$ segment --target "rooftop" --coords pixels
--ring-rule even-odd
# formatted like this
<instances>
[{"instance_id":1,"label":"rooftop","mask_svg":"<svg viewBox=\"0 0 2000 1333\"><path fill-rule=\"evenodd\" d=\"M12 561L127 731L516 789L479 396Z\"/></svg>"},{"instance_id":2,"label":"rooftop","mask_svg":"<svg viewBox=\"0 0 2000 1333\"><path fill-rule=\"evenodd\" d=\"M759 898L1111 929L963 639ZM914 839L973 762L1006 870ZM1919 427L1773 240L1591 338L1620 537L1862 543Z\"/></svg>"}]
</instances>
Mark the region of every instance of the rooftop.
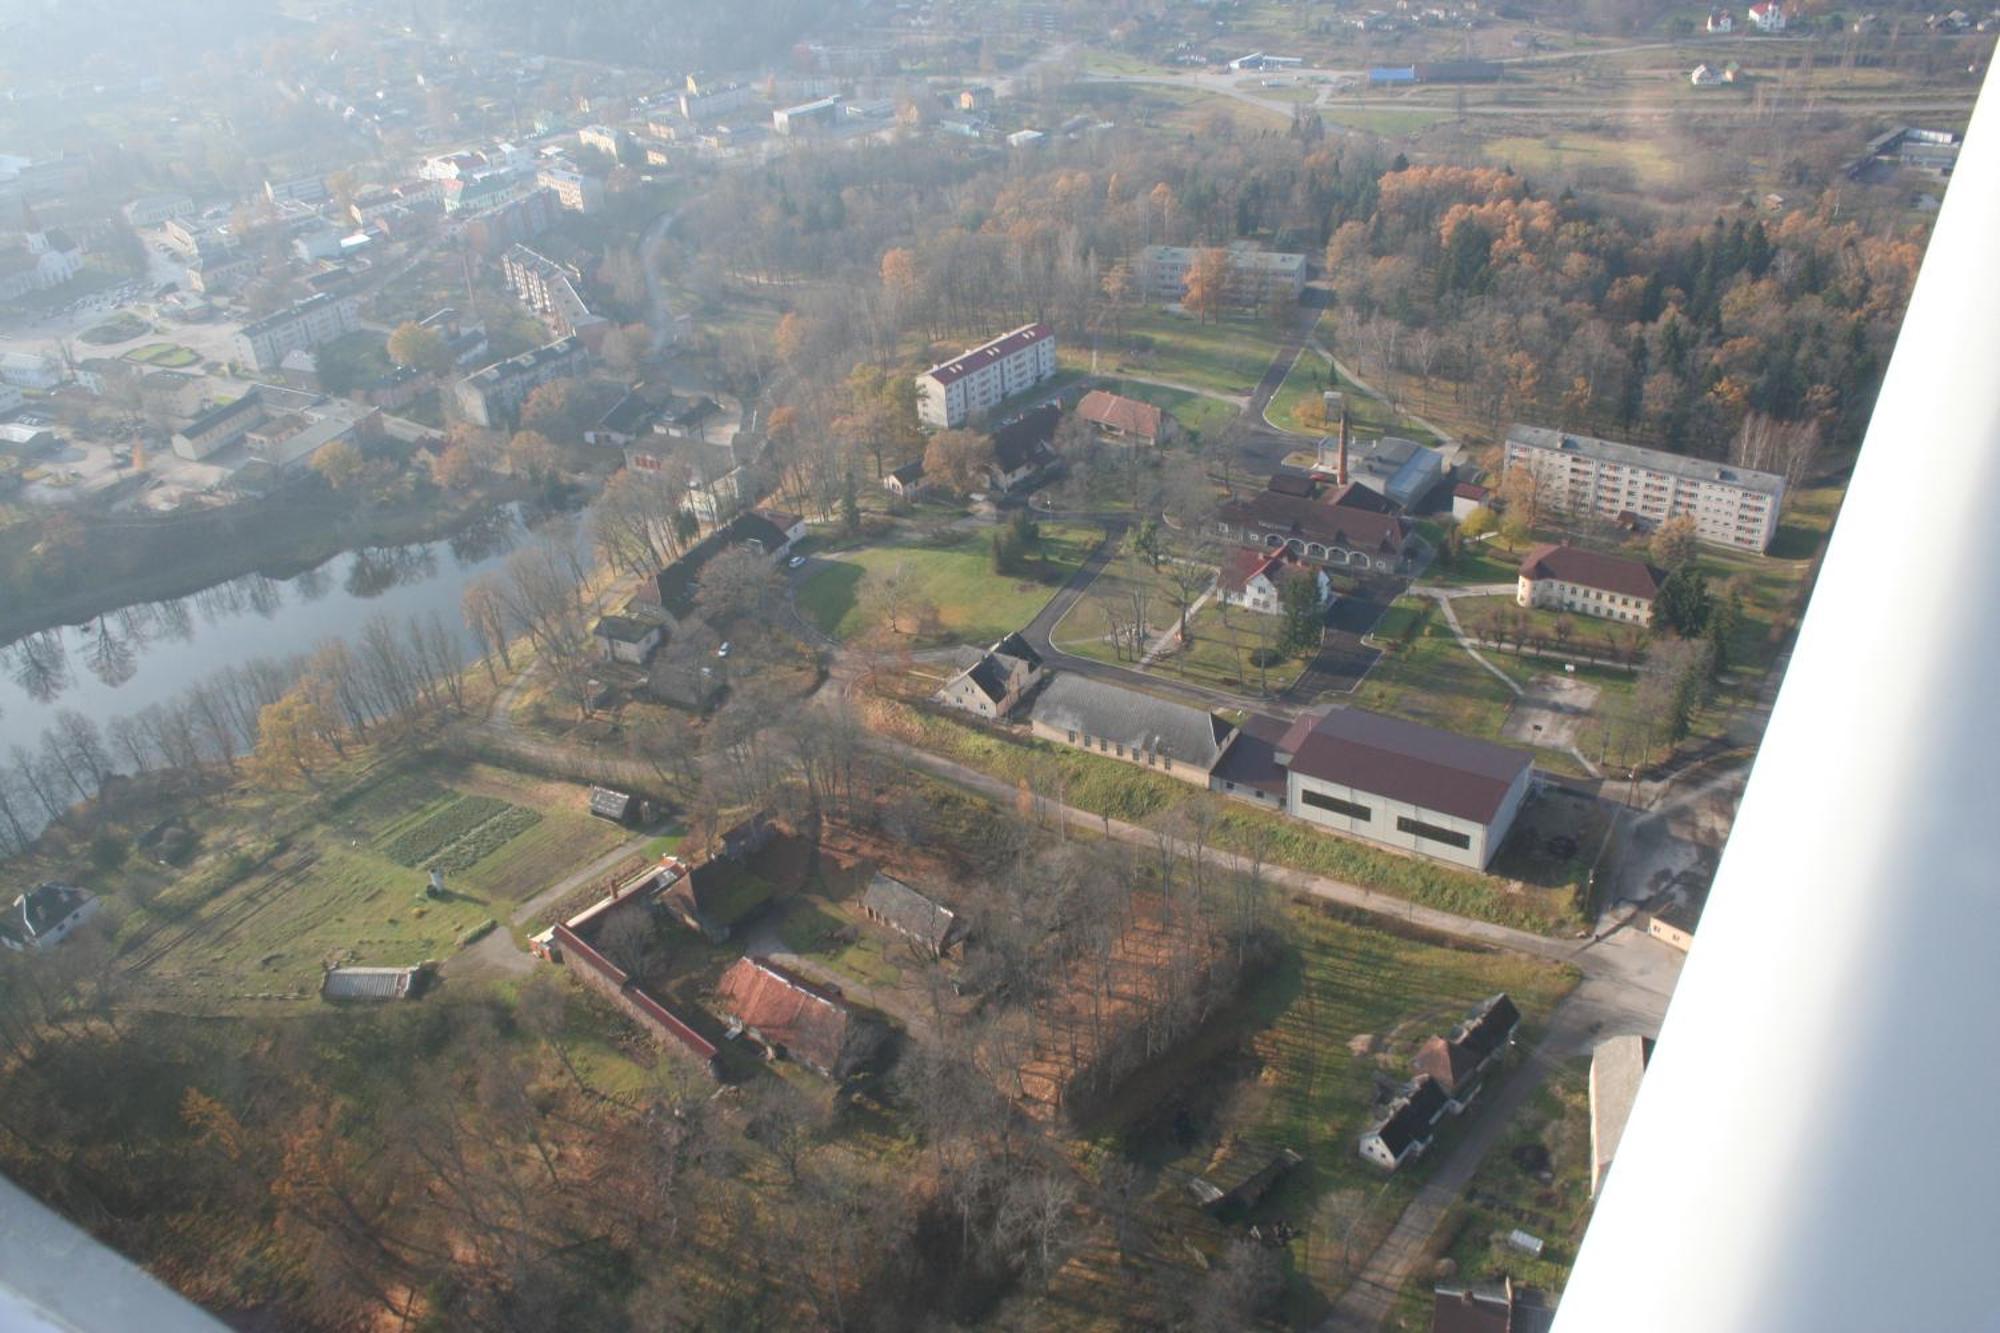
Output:
<instances>
[{"instance_id":1,"label":"rooftop","mask_svg":"<svg viewBox=\"0 0 2000 1333\"><path fill-rule=\"evenodd\" d=\"M1032 719L1055 730L1072 731L1197 766L1205 773L1214 767L1233 731L1232 725L1205 711L1071 673L1058 674L1037 697Z\"/></svg>"},{"instance_id":2,"label":"rooftop","mask_svg":"<svg viewBox=\"0 0 2000 1333\"><path fill-rule=\"evenodd\" d=\"M1334 708L1322 716L1300 715L1279 743L1278 750L1292 772L1484 824L1492 821L1513 784L1532 764L1526 752L1354 708Z\"/></svg>"},{"instance_id":3,"label":"rooftop","mask_svg":"<svg viewBox=\"0 0 2000 1333\"><path fill-rule=\"evenodd\" d=\"M878 873L872 879L862 898L862 906L901 932L918 940L934 952L942 951L949 943L958 923L956 913L891 877Z\"/></svg>"},{"instance_id":4,"label":"rooftop","mask_svg":"<svg viewBox=\"0 0 2000 1333\"><path fill-rule=\"evenodd\" d=\"M1083 397L1076 410L1078 416L1087 421L1127 434L1157 437L1161 431L1163 416L1161 409L1155 405L1101 390L1092 390Z\"/></svg>"},{"instance_id":5,"label":"rooftop","mask_svg":"<svg viewBox=\"0 0 2000 1333\"><path fill-rule=\"evenodd\" d=\"M806 1063L839 1076L848 1050L851 1012L837 994L813 985L763 958L745 956L729 967L718 984L718 997L727 1014Z\"/></svg>"},{"instance_id":6,"label":"rooftop","mask_svg":"<svg viewBox=\"0 0 2000 1333\"><path fill-rule=\"evenodd\" d=\"M1231 266L1253 268L1276 273L1293 273L1306 267L1306 256L1302 253L1273 252L1231 245L1226 251ZM1142 263L1164 263L1176 266L1192 264L1204 248L1196 247L1155 245L1144 247L1140 257Z\"/></svg>"},{"instance_id":7,"label":"rooftop","mask_svg":"<svg viewBox=\"0 0 2000 1333\"><path fill-rule=\"evenodd\" d=\"M951 360L934 366L925 374L941 385L947 385L973 372L1053 336L1053 330L1044 322L1021 327L978 347L969 350Z\"/></svg>"},{"instance_id":8,"label":"rooftop","mask_svg":"<svg viewBox=\"0 0 2000 1333\"><path fill-rule=\"evenodd\" d=\"M1654 1045L1653 1040L1636 1034L1627 1034L1610 1038L1598 1044L1593 1052L1589 1081L1593 1148L1596 1166L1599 1172L1613 1160L1626 1123L1629 1117Z\"/></svg>"},{"instance_id":9,"label":"rooftop","mask_svg":"<svg viewBox=\"0 0 2000 1333\"><path fill-rule=\"evenodd\" d=\"M1665 472L1687 481L1725 484L1775 498L1784 490L1784 480L1775 474L1715 463L1624 443L1564 433L1552 429L1516 424L1509 431L1508 444L1541 450L1558 451L1593 460Z\"/></svg>"},{"instance_id":10,"label":"rooftop","mask_svg":"<svg viewBox=\"0 0 2000 1333\"><path fill-rule=\"evenodd\" d=\"M1637 560L1565 545L1544 544L1533 548L1520 567L1520 576L1530 580L1549 578L1603 591L1650 600L1656 596L1665 577L1663 572Z\"/></svg>"}]
</instances>

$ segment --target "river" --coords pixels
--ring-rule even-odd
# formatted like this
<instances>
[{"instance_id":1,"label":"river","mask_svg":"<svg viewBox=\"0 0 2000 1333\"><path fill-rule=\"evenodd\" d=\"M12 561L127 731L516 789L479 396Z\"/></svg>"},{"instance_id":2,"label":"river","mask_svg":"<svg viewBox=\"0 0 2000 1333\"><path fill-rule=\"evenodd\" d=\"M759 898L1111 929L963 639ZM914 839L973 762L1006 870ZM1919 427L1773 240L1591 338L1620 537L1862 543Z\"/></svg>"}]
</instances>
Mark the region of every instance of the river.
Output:
<instances>
[{"instance_id":1,"label":"river","mask_svg":"<svg viewBox=\"0 0 2000 1333\"><path fill-rule=\"evenodd\" d=\"M459 612L462 591L476 576L501 564L512 550L539 533L585 542L584 525L572 516L530 520L510 506L442 541L349 551L290 579L244 576L180 599L128 606L74 626L34 634L0 647L0 757L14 744L32 750L56 709L73 709L103 726L178 694L220 668L258 657L281 657L309 650L322 639L355 637L368 619L380 613L397 622L436 610L457 635L468 659L477 651Z\"/></svg>"}]
</instances>

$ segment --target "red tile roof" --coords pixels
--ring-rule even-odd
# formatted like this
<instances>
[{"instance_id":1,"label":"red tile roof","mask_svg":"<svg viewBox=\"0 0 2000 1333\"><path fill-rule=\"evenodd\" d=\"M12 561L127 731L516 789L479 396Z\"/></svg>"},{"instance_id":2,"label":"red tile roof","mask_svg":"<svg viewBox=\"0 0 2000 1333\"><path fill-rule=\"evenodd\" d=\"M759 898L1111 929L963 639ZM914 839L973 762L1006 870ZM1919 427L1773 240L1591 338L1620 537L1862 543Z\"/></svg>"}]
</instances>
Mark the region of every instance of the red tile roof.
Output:
<instances>
[{"instance_id":1,"label":"red tile roof","mask_svg":"<svg viewBox=\"0 0 2000 1333\"><path fill-rule=\"evenodd\" d=\"M1665 577L1663 572L1636 560L1564 545L1543 544L1532 549L1520 568L1521 576L1532 581L1547 578L1607 592L1649 600L1656 596Z\"/></svg>"},{"instance_id":2,"label":"red tile roof","mask_svg":"<svg viewBox=\"0 0 2000 1333\"><path fill-rule=\"evenodd\" d=\"M927 372L928 376L941 385L948 385L973 372L1054 335L1052 329L1044 323L1038 323L1015 330L949 361L934 366Z\"/></svg>"},{"instance_id":3,"label":"red tile roof","mask_svg":"<svg viewBox=\"0 0 2000 1333\"><path fill-rule=\"evenodd\" d=\"M1101 390L1092 390L1084 396L1077 408L1077 415L1087 421L1121 433L1140 436L1155 441L1160 437L1164 414L1158 406Z\"/></svg>"},{"instance_id":4,"label":"red tile roof","mask_svg":"<svg viewBox=\"0 0 2000 1333\"><path fill-rule=\"evenodd\" d=\"M821 1071L837 1073L847 1046L851 1013L837 994L811 984L763 958L745 956L729 968L718 983L718 993L727 1014Z\"/></svg>"}]
</instances>

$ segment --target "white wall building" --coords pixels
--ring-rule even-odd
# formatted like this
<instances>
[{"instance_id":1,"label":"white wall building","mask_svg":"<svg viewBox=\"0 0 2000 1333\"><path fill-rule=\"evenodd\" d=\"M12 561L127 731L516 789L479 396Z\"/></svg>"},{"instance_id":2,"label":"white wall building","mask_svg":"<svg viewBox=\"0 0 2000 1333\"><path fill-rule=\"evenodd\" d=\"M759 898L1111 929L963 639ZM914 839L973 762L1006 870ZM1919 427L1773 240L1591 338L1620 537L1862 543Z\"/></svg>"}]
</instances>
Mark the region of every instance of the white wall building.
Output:
<instances>
[{"instance_id":1,"label":"white wall building","mask_svg":"<svg viewBox=\"0 0 2000 1333\"><path fill-rule=\"evenodd\" d=\"M1056 336L1047 324L1026 325L916 376L918 418L923 424L940 429L957 428L974 416L986 413L1006 399L1027 390L1056 374Z\"/></svg>"},{"instance_id":2,"label":"white wall building","mask_svg":"<svg viewBox=\"0 0 2000 1333\"><path fill-rule=\"evenodd\" d=\"M18 951L52 948L97 913L102 904L97 896L81 888L46 881L25 894L16 896L4 917L0 917L0 945Z\"/></svg>"},{"instance_id":3,"label":"white wall building","mask_svg":"<svg viewBox=\"0 0 2000 1333\"><path fill-rule=\"evenodd\" d=\"M1519 569L1516 601L1519 606L1569 612L1645 626L1652 624L1653 608L1664 574L1639 561L1564 545L1541 545L1531 551Z\"/></svg>"},{"instance_id":4,"label":"white wall building","mask_svg":"<svg viewBox=\"0 0 2000 1333\"><path fill-rule=\"evenodd\" d=\"M1310 824L1476 870L1484 870L1505 838L1531 785L1532 763L1528 753L1357 709L1336 708L1321 716L1301 715L1276 744L1276 761L1286 769L1286 812Z\"/></svg>"},{"instance_id":5,"label":"white wall building","mask_svg":"<svg viewBox=\"0 0 2000 1333\"><path fill-rule=\"evenodd\" d=\"M1544 428L1517 424L1511 428L1506 445L1506 468L1526 470L1536 483L1536 503L1546 510L1650 529L1672 517L1686 515L1694 518L1697 537L1703 542L1763 553L1776 533L1786 482L1777 475Z\"/></svg>"}]
</instances>

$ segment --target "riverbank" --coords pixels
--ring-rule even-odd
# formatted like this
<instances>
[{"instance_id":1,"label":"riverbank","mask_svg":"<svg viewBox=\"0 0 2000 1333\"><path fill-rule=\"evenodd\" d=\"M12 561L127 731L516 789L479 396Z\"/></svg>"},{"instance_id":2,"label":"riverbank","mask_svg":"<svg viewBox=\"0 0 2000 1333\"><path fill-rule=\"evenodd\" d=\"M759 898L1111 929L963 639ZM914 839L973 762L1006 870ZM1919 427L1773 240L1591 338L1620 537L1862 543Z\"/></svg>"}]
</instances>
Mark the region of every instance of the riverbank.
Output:
<instances>
[{"instance_id":1,"label":"riverbank","mask_svg":"<svg viewBox=\"0 0 2000 1333\"><path fill-rule=\"evenodd\" d=\"M194 513L149 517L118 517L79 523L53 558L40 553L38 524L0 532L0 567L49 558L61 560L68 592L0 606L0 646L51 628L79 624L130 605L176 599L249 574L288 580L348 551L367 547L408 545L461 537L530 495L526 487L489 487L474 498L453 503L432 495L420 503L356 507L326 498L292 499L281 496Z\"/></svg>"}]
</instances>

